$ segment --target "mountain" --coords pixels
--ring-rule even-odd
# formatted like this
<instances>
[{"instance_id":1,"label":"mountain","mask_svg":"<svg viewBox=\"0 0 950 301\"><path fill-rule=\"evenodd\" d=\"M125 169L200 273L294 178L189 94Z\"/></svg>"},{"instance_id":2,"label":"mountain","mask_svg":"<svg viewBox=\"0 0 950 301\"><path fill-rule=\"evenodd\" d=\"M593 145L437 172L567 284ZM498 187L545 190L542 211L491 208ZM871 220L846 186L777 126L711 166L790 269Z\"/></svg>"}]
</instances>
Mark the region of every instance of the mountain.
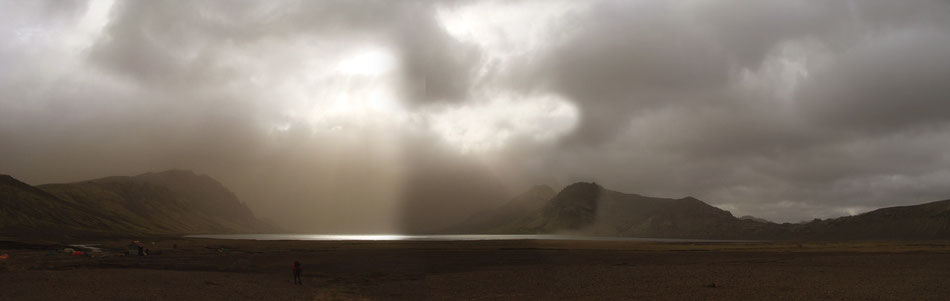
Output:
<instances>
[{"instance_id":1,"label":"mountain","mask_svg":"<svg viewBox=\"0 0 950 301\"><path fill-rule=\"evenodd\" d=\"M736 218L729 212L707 204L695 198L687 197L678 199L650 197L608 190L594 183L576 183L566 187L534 210L529 212L503 209L511 204L489 212L503 212L507 213L490 215L506 217L493 219L478 218L482 223L464 222L456 229L455 233L469 233L552 234L556 233L613 236L669 238L719 239L941 239L950 238L950 200L912 206L884 208L856 216L825 220L818 220L802 224L778 224L751 217Z\"/></svg>"},{"instance_id":2,"label":"mountain","mask_svg":"<svg viewBox=\"0 0 950 301\"><path fill-rule=\"evenodd\" d=\"M550 186L544 185L538 185L531 188L527 191L515 197L501 207L490 210L479 212L460 223L450 228L443 231L447 233L464 232L478 233L490 231L498 225L513 223L524 216L528 215L544 207L548 200L555 196L556 192Z\"/></svg>"},{"instance_id":3,"label":"mountain","mask_svg":"<svg viewBox=\"0 0 950 301\"><path fill-rule=\"evenodd\" d=\"M739 219L746 220L750 220L765 223L771 223L768 220L749 215L747 215L739 217Z\"/></svg>"},{"instance_id":4,"label":"mountain","mask_svg":"<svg viewBox=\"0 0 950 301\"><path fill-rule=\"evenodd\" d=\"M7 175L0 175L0 232L11 233L22 233L26 232L62 229L66 231L97 232L104 232L109 229L105 226L110 221L102 219L88 208L64 201L45 191L29 185Z\"/></svg>"},{"instance_id":5,"label":"mountain","mask_svg":"<svg viewBox=\"0 0 950 301\"><path fill-rule=\"evenodd\" d=\"M778 232L772 224L736 219L731 213L709 205L691 197L676 199L657 198L619 192L608 190L594 183L576 183L566 187L552 198L540 209L516 219L512 222L496 225L487 232L496 233L562 233L616 236L682 238L735 238L760 237Z\"/></svg>"},{"instance_id":6,"label":"mountain","mask_svg":"<svg viewBox=\"0 0 950 301\"><path fill-rule=\"evenodd\" d=\"M806 224L790 225L798 236L821 239L946 239L950 238L950 200L944 200L917 205L882 208L859 215L823 220L815 220Z\"/></svg>"},{"instance_id":7,"label":"mountain","mask_svg":"<svg viewBox=\"0 0 950 301\"><path fill-rule=\"evenodd\" d=\"M187 234L210 233L248 233L273 231L273 227L255 218L250 209L222 184L207 176L181 170L172 170L158 173L149 173L132 177L117 176L72 183L39 185L34 187L8 176L0 178L0 215L6 218L0 223L0 232L16 233L31 232L54 232L116 234Z\"/></svg>"}]
</instances>

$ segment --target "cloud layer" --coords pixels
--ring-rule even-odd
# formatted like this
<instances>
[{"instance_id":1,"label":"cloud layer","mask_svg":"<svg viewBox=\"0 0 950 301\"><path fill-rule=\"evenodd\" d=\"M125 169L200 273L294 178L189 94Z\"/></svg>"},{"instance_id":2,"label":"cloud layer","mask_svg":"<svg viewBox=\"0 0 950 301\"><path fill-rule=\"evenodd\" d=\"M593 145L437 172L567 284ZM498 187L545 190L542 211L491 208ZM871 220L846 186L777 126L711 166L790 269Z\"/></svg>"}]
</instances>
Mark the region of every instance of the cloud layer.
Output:
<instances>
[{"instance_id":1,"label":"cloud layer","mask_svg":"<svg viewBox=\"0 0 950 301\"><path fill-rule=\"evenodd\" d=\"M860 213L874 208L950 198L950 103L950 4L944 1L561 1L162 1L8 1L0 4L0 171L36 184L185 167L219 178L261 215L300 231L327 232L424 231L444 226L475 211L495 205L532 184L565 185L575 181L595 181L615 190L670 197L694 196L742 215L751 214L780 222Z\"/></svg>"}]
</instances>

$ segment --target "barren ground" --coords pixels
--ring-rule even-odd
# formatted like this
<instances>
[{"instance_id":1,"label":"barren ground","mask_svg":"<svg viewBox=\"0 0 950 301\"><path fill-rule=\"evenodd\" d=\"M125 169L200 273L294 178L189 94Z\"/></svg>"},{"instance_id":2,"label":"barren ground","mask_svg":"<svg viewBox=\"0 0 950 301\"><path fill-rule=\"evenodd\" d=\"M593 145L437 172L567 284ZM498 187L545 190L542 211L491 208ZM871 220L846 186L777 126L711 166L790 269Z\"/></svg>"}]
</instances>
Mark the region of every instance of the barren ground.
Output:
<instances>
[{"instance_id":1,"label":"barren ground","mask_svg":"<svg viewBox=\"0 0 950 301\"><path fill-rule=\"evenodd\" d=\"M80 242L101 245L103 252L75 256L62 253L63 244L50 242L0 241L0 253L8 253L10 259L0 259L0 300L223 300L246 299L252 300L473 299L480 300L571 299L604 300L622 299L745 300L885 299L944 300L950 295L950 241L926 242L840 242L682 243L567 241L471 241L449 242L419 241L361 242L292 241L250 241L191 239L143 239L155 255L142 257L121 255L127 240ZM304 285L292 285L291 263L296 259L304 264Z\"/></svg>"}]
</instances>

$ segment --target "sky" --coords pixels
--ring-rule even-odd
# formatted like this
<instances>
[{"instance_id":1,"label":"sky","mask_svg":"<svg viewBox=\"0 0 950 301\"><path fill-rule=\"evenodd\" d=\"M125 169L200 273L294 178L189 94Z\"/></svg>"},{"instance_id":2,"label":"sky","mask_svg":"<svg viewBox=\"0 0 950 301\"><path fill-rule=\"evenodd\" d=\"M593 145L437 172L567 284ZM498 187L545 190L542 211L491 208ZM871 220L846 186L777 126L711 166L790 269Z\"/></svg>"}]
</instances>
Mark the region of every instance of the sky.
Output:
<instances>
[{"instance_id":1,"label":"sky","mask_svg":"<svg viewBox=\"0 0 950 301\"><path fill-rule=\"evenodd\" d=\"M779 0L743 1L411 1L25 1L1 0L0 5L0 171L35 185L180 168L210 175L229 187L259 216L293 230L320 233L382 233L432 231L502 202L538 183L558 189L576 181L594 181L609 189L658 197L694 197L732 212L784 223L857 214L880 207L917 204L950 197L950 2L909 0L815 1Z\"/></svg>"}]
</instances>

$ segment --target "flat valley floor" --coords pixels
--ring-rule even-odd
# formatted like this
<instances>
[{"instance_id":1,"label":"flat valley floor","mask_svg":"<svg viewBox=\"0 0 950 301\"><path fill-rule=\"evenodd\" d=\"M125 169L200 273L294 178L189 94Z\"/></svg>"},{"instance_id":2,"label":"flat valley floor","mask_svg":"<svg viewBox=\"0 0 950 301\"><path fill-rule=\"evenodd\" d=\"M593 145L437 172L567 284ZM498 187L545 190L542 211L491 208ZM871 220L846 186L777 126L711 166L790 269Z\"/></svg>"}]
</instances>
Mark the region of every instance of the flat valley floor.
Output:
<instances>
[{"instance_id":1,"label":"flat valley floor","mask_svg":"<svg viewBox=\"0 0 950 301\"><path fill-rule=\"evenodd\" d=\"M947 300L950 296L950 241L902 242L791 242L681 243L582 241L272 241L139 238L153 251L151 256L123 256L128 240L84 241L80 243L96 244L104 250L83 255L65 255L66 244L38 241L0 241L0 253L9 253L9 259L0 259L0 300L453 300L795 300ZM303 264L303 285L293 285L291 266L295 259Z\"/></svg>"}]
</instances>

